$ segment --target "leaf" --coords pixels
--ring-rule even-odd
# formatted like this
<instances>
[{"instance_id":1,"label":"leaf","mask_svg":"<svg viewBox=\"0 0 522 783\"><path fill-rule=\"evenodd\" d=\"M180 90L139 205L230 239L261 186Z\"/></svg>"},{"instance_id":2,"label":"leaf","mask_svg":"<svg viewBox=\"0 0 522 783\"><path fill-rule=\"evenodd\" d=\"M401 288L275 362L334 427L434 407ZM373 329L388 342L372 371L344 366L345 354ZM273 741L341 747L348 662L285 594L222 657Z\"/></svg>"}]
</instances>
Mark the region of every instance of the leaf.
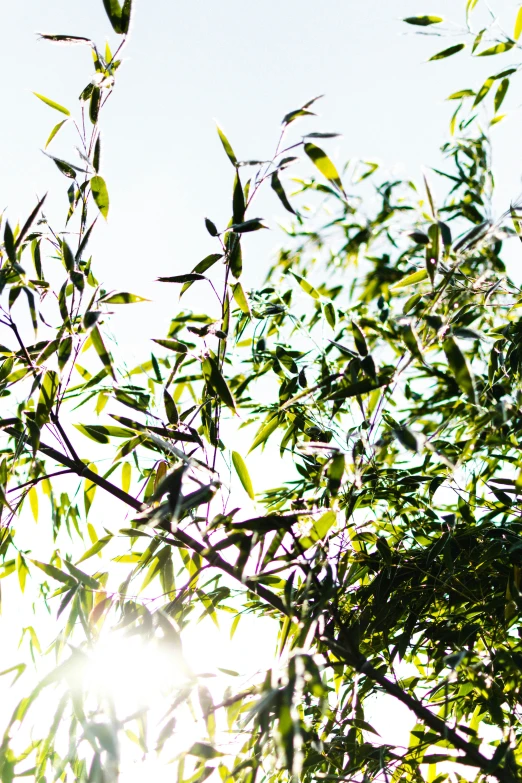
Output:
<instances>
[{"instance_id":1,"label":"leaf","mask_svg":"<svg viewBox=\"0 0 522 783\"><path fill-rule=\"evenodd\" d=\"M113 367L111 355L107 350L98 327L95 325L90 332L92 343L102 363L112 376L115 381L116 379L115 371Z\"/></svg>"},{"instance_id":2,"label":"leaf","mask_svg":"<svg viewBox=\"0 0 522 783\"><path fill-rule=\"evenodd\" d=\"M332 329L335 329L337 317L336 316L336 310L334 304L331 302L327 302L324 306L324 313L327 321L329 325Z\"/></svg>"},{"instance_id":3,"label":"leaf","mask_svg":"<svg viewBox=\"0 0 522 783\"><path fill-rule=\"evenodd\" d=\"M272 174L271 179L271 186L275 193L276 193L285 209L294 215L297 214L293 207L291 205L279 178L277 171Z\"/></svg>"},{"instance_id":4,"label":"leaf","mask_svg":"<svg viewBox=\"0 0 522 783\"><path fill-rule=\"evenodd\" d=\"M63 127L63 125L67 123L67 120L64 120L55 125L50 134L46 142L44 149L46 149L62 127Z\"/></svg>"},{"instance_id":5,"label":"leaf","mask_svg":"<svg viewBox=\"0 0 522 783\"><path fill-rule=\"evenodd\" d=\"M310 159L325 178L331 182L345 195L341 180L336 168L324 151L312 143L309 142L304 145L305 152Z\"/></svg>"},{"instance_id":6,"label":"leaf","mask_svg":"<svg viewBox=\"0 0 522 783\"><path fill-rule=\"evenodd\" d=\"M33 517L36 523L38 521L39 503L37 490L35 486L32 486L28 493L28 496Z\"/></svg>"},{"instance_id":7,"label":"leaf","mask_svg":"<svg viewBox=\"0 0 522 783\"><path fill-rule=\"evenodd\" d=\"M411 25L423 26L427 26L440 23L444 21L441 17L426 15L419 16L409 17L402 20Z\"/></svg>"},{"instance_id":8,"label":"leaf","mask_svg":"<svg viewBox=\"0 0 522 783\"><path fill-rule=\"evenodd\" d=\"M393 291L414 285L419 282L420 282L428 277L428 273L426 269L422 269L405 277L390 287L390 291Z\"/></svg>"},{"instance_id":9,"label":"leaf","mask_svg":"<svg viewBox=\"0 0 522 783\"><path fill-rule=\"evenodd\" d=\"M73 578L54 566L53 565L44 563L37 560L31 560L32 563L42 570L45 574L58 581L69 586L76 585L76 582Z\"/></svg>"},{"instance_id":10,"label":"leaf","mask_svg":"<svg viewBox=\"0 0 522 783\"><path fill-rule=\"evenodd\" d=\"M471 97L475 95L474 91L470 89L464 89L451 94L446 100L460 100L464 98Z\"/></svg>"},{"instance_id":11,"label":"leaf","mask_svg":"<svg viewBox=\"0 0 522 783\"><path fill-rule=\"evenodd\" d=\"M170 424L177 425L179 421L179 416L177 408L174 400L166 388L165 388L163 393L165 410L166 412L167 418Z\"/></svg>"},{"instance_id":12,"label":"leaf","mask_svg":"<svg viewBox=\"0 0 522 783\"><path fill-rule=\"evenodd\" d=\"M122 34L124 32L122 26L122 9L118 1L119 0L103 0L103 4L114 31L118 34Z\"/></svg>"},{"instance_id":13,"label":"leaf","mask_svg":"<svg viewBox=\"0 0 522 783\"><path fill-rule=\"evenodd\" d=\"M495 80L495 77L489 77L484 83L477 94L475 100L473 104L474 107L478 105L486 96L490 90Z\"/></svg>"},{"instance_id":14,"label":"leaf","mask_svg":"<svg viewBox=\"0 0 522 783\"><path fill-rule=\"evenodd\" d=\"M278 428L279 424L279 420L277 415L274 415L264 422L264 423L258 431L250 448L248 454L260 445L264 443L273 432Z\"/></svg>"},{"instance_id":15,"label":"leaf","mask_svg":"<svg viewBox=\"0 0 522 783\"><path fill-rule=\"evenodd\" d=\"M455 54L461 51L466 47L466 43L459 43L441 51L429 58L429 61L434 61L446 58Z\"/></svg>"},{"instance_id":16,"label":"leaf","mask_svg":"<svg viewBox=\"0 0 522 783\"><path fill-rule=\"evenodd\" d=\"M207 230L212 237L214 237L218 236L218 231L215 225L210 219L206 218L205 219L205 225L207 229Z\"/></svg>"},{"instance_id":17,"label":"leaf","mask_svg":"<svg viewBox=\"0 0 522 783\"><path fill-rule=\"evenodd\" d=\"M34 95L47 105L56 110L70 117L70 111L66 108L61 105L42 95L33 91Z\"/></svg>"},{"instance_id":18,"label":"leaf","mask_svg":"<svg viewBox=\"0 0 522 783\"><path fill-rule=\"evenodd\" d=\"M112 539L113 535L107 535L94 543L82 556L77 562L76 564L80 563L99 553Z\"/></svg>"},{"instance_id":19,"label":"leaf","mask_svg":"<svg viewBox=\"0 0 522 783\"><path fill-rule=\"evenodd\" d=\"M172 339L157 339L153 338L153 341L163 347L178 353L187 353L188 347L185 343Z\"/></svg>"},{"instance_id":20,"label":"leaf","mask_svg":"<svg viewBox=\"0 0 522 783\"><path fill-rule=\"evenodd\" d=\"M101 176L95 175L90 181L90 185L94 200L103 217L107 220L109 209L109 196L105 181Z\"/></svg>"},{"instance_id":21,"label":"leaf","mask_svg":"<svg viewBox=\"0 0 522 783\"><path fill-rule=\"evenodd\" d=\"M133 0L124 0L121 15L121 19L120 23L122 32L124 35L128 34L130 28L130 24L132 17L132 4Z\"/></svg>"},{"instance_id":22,"label":"leaf","mask_svg":"<svg viewBox=\"0 0 522 783\"><path fill-rule=\"evenodd\" d=\"M207 744L202 742L195 742L187 752L188 754L204 759L208 760L223 756L224 754Z\"/></svg>"},{"instance_id":23,"label":"leaf","mask_svg":"<svg viewBox=\"0 0 522 783\"><path fill-rule=\"evenodd\" d=\"M42 380L38 402L36 409L36 420L41 427L48 419L50 413L55 401L59 386L59 376L55 371L49 370L44 375Z\"/></svg>"},{"instance_id":24,"label":"leaf","mask_svg":"<svg viewBox=\"0 0 522 783\"><path fill-rule=\"evenodd\" d=\"M230 229L237 233L245 233L268 228L263 223L263 218L255 218L236 224L231 224Z\"/></svg>"},{"instance_id":25,"label":"leaf","mask_svg":"<svg viewBox=\"0 0 522 783\"><path fill-rule=\"evenodd\" d=\"M236 303L242 312L247 315L251 315L249 304L241 284L239 281L234 284L231 287L233 297Z\"/></svg>"},{"instance_id":26,"label":"leaf","mask_svg":"<svg viewBox=\"0 0 522 783\"><path fill-rule=\"evenodd\" d=\"M374 381L368 378L364 380L355 382L340 388L335 391L328 396L328 399L333 400L342 400L354 396L365 394L388 384L390 380L387 376Z\"/></svg>"},{"instance_id":27,"label":"leaf","mask_svg":"<svg viewBox=\"0 0 522 783\"><path fill-rule=\"evenodd\" d=\"M320 299L320 295L316 289L306 280L301 276L297 274L292 272L292 274L303 290L309 295L316 300Z\"/></svg>"},{"instance_id":28,"label":"leaf","mask_svg":"<svg viewBox=\"0 0 522 783\"><path fill-rule=\"evenodd\" d=\"M514 29L514 38L517 42L522 32L522 6L520 6L517 13Z\"/></svg>"},{"instance_id":29,"label":"leaf","mask_svg":"<svg viewBox=\"0 0 522 783\"><path fill-rule=\"evenodd\" d=\"M44 154L52 160L58 168L62 174L71 179L76 179L76 172L88 174L89 172L65 161L61 159L44 152Z\"/></svg>"},{"instance_id":30,"label":"leaf","mask_svg":"<svg viewBox=\"0 0 522 783\"><path fill-rule=\"evenodd\" d=\"M364 334L357 323L354 321L352 321L352 330L356 347L359 355L364 357L368 355L368 348Z\"/></svg>"},{"instance_id":31,"label":"leaf","mask_svg":"<svg viewBox=\"0 0 522 783\"><path fill-rule=\"evenodd\" d=\"M130 491L131 483L132 471L132 467L130 463L126 461L122 465L122 476L121 480L122 490L127 493Z\"/></svg>"},{"instance_id":32,"label":"leaf","mask_svg":"<svg viewBox=\"0 0 522 783\"><path fill-rule=\"evenodd\" d=\"M87 519L94 498L97 487L97 484L91 479L87 478L85 480L84 495L84 499L85 515ZM93 473L98 474L98 470L95 464L91 463L87 466Z\"/></svg>"},{"instance_id":33,"label":"leaf","mask_svg":"<svg viewBox=\"0 0 522 783\"><path fill-rule=\"evenodd\" d=\"M81 583L94 590L98 590L100 587L100 582L85 573L79 569L74 565L66 559L64 561L66 567L74 578L78 580Z\"/></svg>"},{"instance_id":34,"label":"leaf","mask_svg":"<svg viewBox=\"0 0 522 783\"><path fill-rule=\"evenodd\" d=\"M193 282L199 280L204 280L208 279L202 274L194 273L189 273L170 277L162 277L158 278L158 282L177 283L182 283Z\"/></svg>"},{"instance_id":35,"label":"leaf","mask_svg":"<svg viewBox=\"0 0 522 783\"><path fill-rule=\"evenodd\" d=\"M252 482L246 465L241 455L237 452L233 451L231 456L234 467L244 489L252 500L255 498Z\"/></svg>"},{"instance_id":36,"label":"leaf","mask_svg":"<svg viewBox=\"0 0 522 783\"><path fill-rule=\"evenodd\" d=\"M509 79L506 78L502 80L497 90L494 100L494 107L495 113L497 113L505 98L507 91L509 87Z\"/></svg>"},{"instance_id":37,"label":"leaf","mask_svg":"<svg viewBox=\"0 0 522 783\"><path fill-rule=\"evenodd\" d=\"M475 403L475 391L473 379L466 358L455 341L452 337L447 337L443 343L443 349L448 361L448 364L454 375L457 383L461 390L466 393L472 403Z\"/></svg>"},{"instance_id":38,"label":"leaf","mask_svg":"<svg viewBox=\"0 0 522 783\"><path fill-rule=\"evenodd\" d=\"M236 170L233 189L233 215L232 220L233 224L241 223L244 219L246 206L245 203L245 199L243 189L239 175L239 172Z\"/></svg>"},{"instance_id":39,"label":"leaf","mask_svg":"<svg viewBox=\"0 0 522 783\"><path fill-rule=\"evenodd\" d=\"M510 40L502 42L483 51L478 53L476 56L481 57L486 56L490 56L500 54L508 51L515 46L515 42Z\"/></svg>"},{"instance_id":40,"label":"leaf","mask_svg":"<svg viewBox=\"0 0 522 783\"><path fill-rule=\"evenodd\" d=\"M221 128L216 124L217 131L222 144L229 159L234 166L237 166L238 161L232 148L227 138Z\"/></svg>"},{"instance_id":41,"label":"leaf","mask_svg":"<svg viewBox=\"0 0 522 783\"><path fill-rule=\"evenodd\" d=\"M202 368L205 379L210 386L216 393L224 404L234 412L236 411L235 401L226 381L219 368L216 362L211 356L207 356L202 363Z\"/></svg>"},{"instance_id":42,"label":"leaf","mask_svg":"<svg viewBox=\"0 0 522 783\"><path fill-rule=\"evenodd\" d=\"M120 292L104 297L101 300L103 303L112 305L121 304L137 303L147 301L151 301L145 298L131 293L125 292Z\"/></svg>"}]
</instances>

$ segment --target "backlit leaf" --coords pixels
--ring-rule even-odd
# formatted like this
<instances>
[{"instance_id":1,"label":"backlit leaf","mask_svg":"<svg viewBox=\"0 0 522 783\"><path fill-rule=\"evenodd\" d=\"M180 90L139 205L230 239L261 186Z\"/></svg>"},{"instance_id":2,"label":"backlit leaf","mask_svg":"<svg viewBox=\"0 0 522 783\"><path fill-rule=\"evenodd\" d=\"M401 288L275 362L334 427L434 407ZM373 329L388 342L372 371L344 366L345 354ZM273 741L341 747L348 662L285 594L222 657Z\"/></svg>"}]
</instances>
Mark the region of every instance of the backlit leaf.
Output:
<instances>
[{"instance_id":1,"label":"backlit leaf","mask_svg":"<svg viewBox=\"0 0 522 783\"><path fill-rule=\"evenodd\" d=\"M231 456L234 467L243 487L251 499L254 499L255 495L252 483L246 464L241 456L237 451L233 451Z\"/></svg>"}]
</instances>

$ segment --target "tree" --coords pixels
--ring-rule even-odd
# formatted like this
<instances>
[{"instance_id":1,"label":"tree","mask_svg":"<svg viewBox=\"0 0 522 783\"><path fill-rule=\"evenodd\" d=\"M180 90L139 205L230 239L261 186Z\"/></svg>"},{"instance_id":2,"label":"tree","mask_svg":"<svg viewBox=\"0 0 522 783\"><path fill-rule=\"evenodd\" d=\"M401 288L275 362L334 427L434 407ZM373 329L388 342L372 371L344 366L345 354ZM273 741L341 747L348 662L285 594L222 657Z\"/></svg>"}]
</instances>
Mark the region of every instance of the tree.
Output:
<instances>
[{"instance_id":1,"label":"tree","mask_svg":"<svg viewBox=\"0 0 522 783\"><path fill-rule=\"evenodd\" d=\"M217 249L184 275L161 279L184 294L191 286L211 286L218 311L204 315L181 309L149 358L130 371L119 360L104 331L113 305L139 304L141 297L125 291L105 292L97 281L87 245L98 220L109 215L109 191L101 173L100 117L114 87L130 25L131 2L103 1L118 44L114 54L85 38L47 35L43 38L90 48L97 75L80 94L81 118L43 95L36 97L65 117L52 129L47 148L65 123L75 123L82 149L75 164L47 154L67 180L69 208L61 231L47 223L44 196L21 227L5 222L0 269L4 334L0 380L10 414L1 421L2 578L16 575L23 593L28 576L38 585L37 614L45 603L61 628L50 648L58 662L19 704L4 733L0 762L3 783L23 774L36 780L106 781L117 777L124 737L176 764L179 782L196 783L218 773L222 780L421 780L446 780L437 763L457 759L478 777L509 783L519 778L522 567L519 454L522 351L521 293L506 275L502 255L505 240L522 233L517 203L493 220L490 140L477 109L495 85L493 126L516 66L490 77L479 90L459 90L445 151L448 169L433 172L450 190L436 200L429 185L381 179L377 164L352 164L340 174L323 149L332 133L295 134L295 120L312 113L316 98L286 115L271 161L239 161L223 131L217 130L233 170L232 217L226 228L205 220ZM230 688L219 702L183 656L182 636L196 616L216 617L231 611L235 627L245 613L271 617L279 624L279 663L244 690ZM124 716L89 676L89 662L99 643L115 629L163 650L169 693L160 725L147 728L145 709ZM269 184L294 223L262 290L243 291L241 237L266 227L252 209L257 190ZM252 516L243 498L255 496L238 431L238 417L255 428L249 449L277 449L288 456L289 477L259 498L265 512ZM364 710L374 693L384 693L408 707L417 720L408 748L393 748L377 737ZM53 553L45 563L22 545L14 524L25 503L37 516L40 495L48 497L44 522ZM471 31L476 1L467 0L465 30L477 57L517 52L522 11L511 38L491 24L476 34ZM88 517L95 493L104 493L132 512L132 521L105 528ZM185 709L200 711L205 733L184 748L176 737L176 717ZM232 467L246 493L230 501L223 485ZM287 170L300 156L313 174L287 184ZM32 711L44 700L53 716L31 734ZM424 15L404 20L412 26L440 29L442 18ZM461 52L463 41L430 57L435 61ZM93 361L91 371L78 363L87 350ZM77 409L89 410L85 423L77 424ZM155 600L139 597L152 584ZM37 633L24 628L37 652ZM35 335L29 344L27 316ZM24 663L8 670L23 675ZM82 486L83 509L75 497ZM22 751L16 739L29 737Z\"/></svg>"}]
</instances>

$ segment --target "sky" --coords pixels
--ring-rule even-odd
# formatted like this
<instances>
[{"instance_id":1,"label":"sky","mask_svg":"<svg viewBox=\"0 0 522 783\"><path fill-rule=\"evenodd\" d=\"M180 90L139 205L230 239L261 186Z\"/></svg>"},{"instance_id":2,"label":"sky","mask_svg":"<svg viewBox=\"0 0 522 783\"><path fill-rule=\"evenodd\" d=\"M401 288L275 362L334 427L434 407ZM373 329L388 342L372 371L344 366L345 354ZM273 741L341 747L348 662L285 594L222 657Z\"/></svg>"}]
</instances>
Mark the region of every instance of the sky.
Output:
<instances>
[{"instance_id":1,"label":"sky","mask_svg":"<svg viewBox=\"0 0 522 783\"><path fill-rule=\"evenodd\" d=\"M173 287L156 285L155 277L185 273L216 247L202 225L206 215L220 225L228 221L233 172L215 132L215 119L223 126L240 159L266 158L275 145L282 116L317 94L326 94L317 107L321 116L305 127L310 130L337 131L343 136L328 143L328 152L340 167L349 157L377 161L400 175L419 181L423 168L439 164L439 145L445 141L452 108L444 99L456 89L479 86L485 78L505 66L503 60L472 62L465 56L427 64L427 57L449 44L417 35L399 20L412 14L435 13L463 24L462 3L451 0L306 0L233 0L174 3L169 0L135 0L136 10L124 64L102 125L102 173L108 184L111 202L109 219L92 242L96 273L107 289L127 290L149 297L152 302L117 314L113 327L128 348L163 334L178 305ZM48 211L58 217L66 210L64 180L41 150L58 116L31 94L36 90L75 111L79 94L93 74L88 48L53 46L37 39L36 32L84 35L103 45L107 37L114 49L116 40L99 0L25 0L0 5L0 45L3 67L0 175L0 208L7 208L12 222L25 218L39 197L49 188ZM505 209L521 189L521 118L515 89L505 102L510 116L493 130L498 211ZM285 219L278 202L270 194L259 199L259 212L273 229L245 242L245 286L260 283L280 242L277 222ZM494 6L509 31L512 27L518 3L498 0ZM69 159L72 137L65 133L54 141L50 152ZM387 711L381 711L381 722L389 721Z\"/></svg>"},{"instance_id":2,"label":"sky","mask_svg":"<svg viewBox=\"0 0 522 783\"><path fill-rule=\"evenodd\" d=\"M301 126L307 130L338 131L343 136L328 143L328 152L339 165L351 157L378 161L386 168L419 181L423 168L440 162L438 148L445 139L453 106L444 99L457 88L479 86L484 78L506 65L501 57L472 60L464 54L438 63L426 63L429 56L447 45L447 39L428 38L400 21L405 16L432 12L455 22L451 36L460 41L464 3L447 0L364 0L328 0L320 5L310 0L265 0L262 5L236 0L173 3L168 0L135 0L135 16L117 87L106 112L102 129L102 173L108 184L111 206L108 224L99 227L91 246L98 278L110 288L133 290L154 300L136 312L119 313L124 340L130 343L163 333L176 305L174 289L154 283L157 276L184 273L216 247L202 225L206 215L219 225L228 222L233 172L215 132L215 119L223 126L240 159L266 158L274 148L282 116L311 97L326 94L316 107L322 116ZM37 40L37 31L90 36L102 46L107 38L114 49L116 38L105 16L101 0L26 0L22 3L4 3L0 9L0 38L5 66L2 102L7 115L0 132L3 154L0 162L2 199L13 218L26 216L37 194L51 190L46 209L59 217L66 208L63 178L41 151L58 114L37 101L31 91L43 93L74 111L78 95L92 75L88 48L56 46ZM493 130L499 211L520 191L520 116L515 89L505 102L511 116ZM281 238L276 225L286 217L270 191L257 204L272 229L245 242L245 282L250 285L260 283ZM497 0L494 7L509 32L513 27L517 2ZM65 132L57 137L48 151L68 157L74 139Z\"/></svg>"}]
</instances>

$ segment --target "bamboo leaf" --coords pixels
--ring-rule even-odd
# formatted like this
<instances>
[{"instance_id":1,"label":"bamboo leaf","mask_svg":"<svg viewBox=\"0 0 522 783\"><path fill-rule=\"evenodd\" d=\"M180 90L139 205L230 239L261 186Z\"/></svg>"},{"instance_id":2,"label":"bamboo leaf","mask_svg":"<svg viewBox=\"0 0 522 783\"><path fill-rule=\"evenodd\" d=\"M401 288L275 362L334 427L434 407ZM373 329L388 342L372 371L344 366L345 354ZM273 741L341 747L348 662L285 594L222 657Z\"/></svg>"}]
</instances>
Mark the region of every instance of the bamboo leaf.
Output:
<instances>
[{"instance_id":1,"label":"bamboo leaf","mask_svg":"<svg viewBox=\"0 0 522 783\"><path fill-rule=\"evenodd\" d=\"M252 483L246 464L241 456L237 451L233 451L231 456L234 467L243 487L251 499L255 499L255 495Z\"/></svg>"},{"instance_id":2,"label":"bamboo leaf","mask_svg":"<svg viewBox=\"0 0 522 783\"><path fill-rule=\"evenodd\" d=\"M109 209L109 197L107 187L104 179L100 176L96 175L91 179L90 184L94 200L103 217L107 220Z\"/></svg>"},{"instance_id":3,"label":"bamboo leaf","mask_svg":"<svg viewBox=\"0 0 522 783\"><path fill-rule=\"evenodd\" d=\"M70 117L70 111L66 108L52 100L38 93L33 92L34 95L47 105L52 108Z\"/></svg>"}]
</instances>

